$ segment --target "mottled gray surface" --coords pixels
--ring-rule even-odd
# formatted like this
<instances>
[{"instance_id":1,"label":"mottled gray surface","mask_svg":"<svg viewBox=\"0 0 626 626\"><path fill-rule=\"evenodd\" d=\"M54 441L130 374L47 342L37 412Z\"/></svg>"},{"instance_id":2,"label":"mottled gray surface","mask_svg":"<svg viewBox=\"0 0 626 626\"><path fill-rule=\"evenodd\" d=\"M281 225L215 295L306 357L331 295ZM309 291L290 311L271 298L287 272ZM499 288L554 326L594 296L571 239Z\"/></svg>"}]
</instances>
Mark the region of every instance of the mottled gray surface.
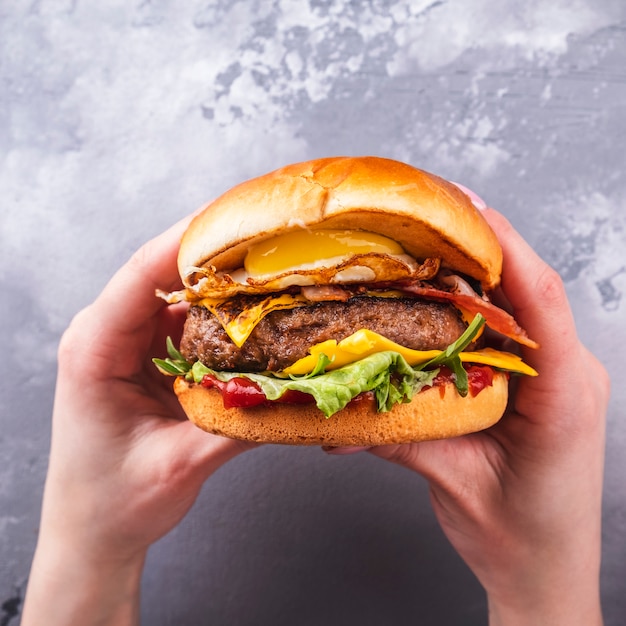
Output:
<instances>
[{"instance_id":1,"label":"mottled gray surface","mask_svg":"<svg viewBox=\"0 0 626 626\"><path fill-rule=\"evenodd\" d=\"M607 626L619 626L626 618L626 431L622 374L626 342L626 172L626 6L623 0L457 0L398 2L379 0L328 1L154 0L89 3L73 0L0 1L0 317L2 329L0 460L0 623L10 625L23 594L36 537L42 485L46 467L57 340L73 314L92 299L114 271L140 243L238 181L292 161L334 154L375 154L402 159L469 185L505 214L565 279L582 337L611 370L615 388L609 414L604 530L603 596ZM486 607L480 586L444 539L430 510L424 482L413 474L369 457L328 458L318 450L268 447L238 458L218 472L183 525L153 548L147 564L142 609L145 624L311 625L324 624L484 624Z\"/></svg>"}]
</instances>

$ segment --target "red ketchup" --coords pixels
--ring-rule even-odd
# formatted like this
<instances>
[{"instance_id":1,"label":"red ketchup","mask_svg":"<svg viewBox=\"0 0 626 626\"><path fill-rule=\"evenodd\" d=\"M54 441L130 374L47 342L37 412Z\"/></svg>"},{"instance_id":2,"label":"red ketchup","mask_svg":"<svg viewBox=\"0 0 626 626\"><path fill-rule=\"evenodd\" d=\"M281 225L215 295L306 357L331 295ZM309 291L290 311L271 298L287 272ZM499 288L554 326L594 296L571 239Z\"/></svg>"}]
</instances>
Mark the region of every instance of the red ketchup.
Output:
<instances>
[{"instance_id":1,"label":"red ketchup","mask_svg":"<svg viewBox=\"0 0 626 626\"><path fill-rule=\"evenodd\" d=\"M468 378L468 386L470 396L474 397L485 388L491 386L493 382L493 370L490 366L471 365L465 367ZM449 383L453 383L455 379L454 373L448 367L441 367L439 372L433 381L433 387L442 387Z\"/></svg>"},{"instance_id":2,"label":"red ketchup","mask_svg":"<svg viewBox=\"0 0 626 626\"><path fill-rule=\"evenodd\" d=\"M216 388L220 390L225 408L244 408L256 406L267 403L270 403L261 389L254 381L241 377L231 379L227 382L223 382L208 374L204 376L201 385L207 388ZM315 402L313 396L296 390L287 390L276 402L295 404L302 404Z\"/></svg>"}]
</instances>

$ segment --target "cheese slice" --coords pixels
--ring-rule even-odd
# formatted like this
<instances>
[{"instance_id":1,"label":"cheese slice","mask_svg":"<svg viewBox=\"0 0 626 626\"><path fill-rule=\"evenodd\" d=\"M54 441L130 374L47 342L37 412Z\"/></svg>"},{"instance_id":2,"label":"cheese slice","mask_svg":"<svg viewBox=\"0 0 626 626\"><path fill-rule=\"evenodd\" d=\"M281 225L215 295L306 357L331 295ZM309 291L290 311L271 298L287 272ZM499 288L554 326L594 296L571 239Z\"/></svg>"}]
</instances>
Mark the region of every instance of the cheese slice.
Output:
<instances>
[{"instance_id":1,"label":"cheese slice","mask_svg":"<svg viewBox=\"0 0 626 626\"><path fill-rule=\"evenodd\" d=\"M376 333L366 329L362 329L340 341L330 340L312 346L309 351L309 355L299 360L284 370L286 375L306 375L313 371L318 362L319 356L323 354L332 361L326 369L336 369L354 362L375 353L388 350L400 353L411 366L417 366L441 354L442 350L429 350L423 351L410 349L400 345ZM464 362L488 365L504 370L527 375L536 376L537 372L522 361L520 357L514 354L489 348L477 351L459 353L460 359Z\"/></svg>"},{"instance_id":2,"label":"cheese slice","mask_svg":"<svg viewBox=\"0 0 626 626\"><path fill-rule=\"evenodd\" d=\"M307 304L307 299L300 295L283 294L279 296L273 295L261 297L251 306L237 306L238 298L219 299L204 298L197 303L206 308L215 315L232 341L240 348L245 342L256 326L264 316L273 311L293 308Z\"/></svg>"}]
</instances>

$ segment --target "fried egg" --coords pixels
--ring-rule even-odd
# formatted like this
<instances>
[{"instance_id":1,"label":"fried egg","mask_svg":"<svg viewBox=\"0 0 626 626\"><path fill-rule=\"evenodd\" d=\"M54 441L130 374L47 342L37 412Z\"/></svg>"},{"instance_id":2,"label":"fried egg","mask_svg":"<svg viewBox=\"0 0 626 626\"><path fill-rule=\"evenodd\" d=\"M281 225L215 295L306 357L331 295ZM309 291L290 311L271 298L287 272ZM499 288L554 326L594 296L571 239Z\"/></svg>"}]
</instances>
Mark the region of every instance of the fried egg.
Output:
<instances>
[{"instance_id":1,"label":"fried egg","mask_svg":"<svg viewBox=\"0 0 626 626\"><path fill-rule=\"evenodd\" d=\"M189 289L199 297L230 297L236 294L255 294L282 291L294 286L302 286L365 283L401 280L411 278L426 280L436 274L439 268L438 259L427 259L422 265L405 253L402 247L392 239L376 233L352 230L327 229L309 230L301 229L269 238L251 246L246 255L243 267L228 272L218 271L212 266L188 268L187 276L194 275L200 279Z\"/></svg>"}]
</instances>

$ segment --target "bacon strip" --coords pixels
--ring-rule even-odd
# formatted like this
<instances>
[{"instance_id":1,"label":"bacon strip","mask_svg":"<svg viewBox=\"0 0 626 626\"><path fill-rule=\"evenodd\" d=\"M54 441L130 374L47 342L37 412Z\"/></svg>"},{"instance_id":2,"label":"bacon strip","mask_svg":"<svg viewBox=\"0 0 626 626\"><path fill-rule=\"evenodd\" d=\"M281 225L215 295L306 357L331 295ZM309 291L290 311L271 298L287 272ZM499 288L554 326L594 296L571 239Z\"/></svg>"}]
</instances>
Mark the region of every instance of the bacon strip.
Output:
<instances>
[{"instance_id":1,"label":"bacon strip","mask_svg":"<svg viewBox=\"0 0 626 626\"><path fill-rule=\"evenodd\" d=\"M313 302L332 301L346 301L353 295L347 290L342 287L335 285L313 285L311 286L305 286L301 288L302 295L308 300Z\"/></svg>"},{"instance_id":2,"label":"bacon strip","mask_svg":"<svg viewBox=\"0 0 626 626\"><path fill-rule=\"evenodd\" d=\"M509 313L476 295L470 295L463 293L452 293L417 283L404 284L399 288L404 291L422 297L439 301L448 301L474 314L481 313L485 318L488 326L495 331L521 344L531 348L538 348L539 344L528 337L526 331L518 325L514 318Z\"/></svg>"}]
</instances>

